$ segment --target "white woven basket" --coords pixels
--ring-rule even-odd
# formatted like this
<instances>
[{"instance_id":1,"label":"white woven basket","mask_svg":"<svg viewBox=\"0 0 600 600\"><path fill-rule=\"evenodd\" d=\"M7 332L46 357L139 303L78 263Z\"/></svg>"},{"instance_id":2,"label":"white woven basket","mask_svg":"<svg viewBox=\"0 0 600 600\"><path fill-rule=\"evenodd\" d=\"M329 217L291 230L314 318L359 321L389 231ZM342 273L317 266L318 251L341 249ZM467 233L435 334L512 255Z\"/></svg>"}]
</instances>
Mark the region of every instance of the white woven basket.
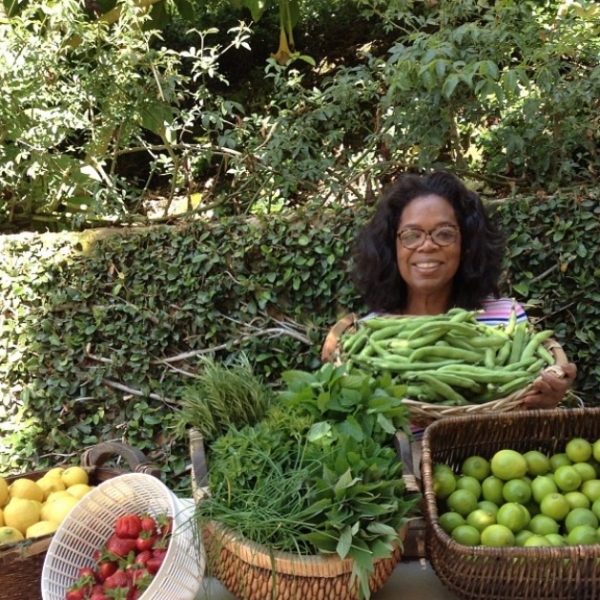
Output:
<instances>
[{"instance_id":1,"label":"white woven basket","mask_svg":"<svg viewBox=\"0 0 600 600\"><path fill-rule=\"evenodd\" d=\"M46 555L42 572L42 600L64 600L67 588L77 579L80 568L94 566L93 552L102 546L114 531L115 522L119 517L132 512L139 514L148 513L153 516L164 514L173 517L173 532L163 564L139 600L194 600L199 590L205 570L205 556L194 519L195 505L192 499L180 499L155 477L145 474L133 473L118 476L104 482L87 494L70 512L55 533Z\"/></svg>"}]
</instances>

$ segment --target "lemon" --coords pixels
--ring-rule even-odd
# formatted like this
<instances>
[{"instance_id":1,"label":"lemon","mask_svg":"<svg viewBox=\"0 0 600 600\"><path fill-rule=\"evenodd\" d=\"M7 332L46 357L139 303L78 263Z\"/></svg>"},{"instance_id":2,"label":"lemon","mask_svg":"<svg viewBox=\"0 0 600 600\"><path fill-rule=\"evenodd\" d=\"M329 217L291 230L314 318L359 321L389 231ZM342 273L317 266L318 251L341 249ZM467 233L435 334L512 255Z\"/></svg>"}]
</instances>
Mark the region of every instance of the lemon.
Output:
<instances>
[{"instance_id":1,"label":"lemon","mask_svg":"<svg viewBox=\"0 0 600 600\"><path fill-rule=\"evenodd\" d=\"M460 525L453 530L451 536L457 543L468 546L475 546L480 544L481 539L479 530L472 526L467 524L463 525Z\"/></svg>"},{"instance_id":2,"label":"lemon","mask_svg":"<svg viewBox=\"0 0 600 600\"><path fill-rule=\"evenodd\" d=\"M515 545L515 535L509 528L503 525L497 523L489 526L481 532L481 544L485 546L494 547L506 547Z\"/></svg>"},{"instance_id":3,"label":"lemon","mask_svg":"<svg viewBox=\"0 0 600 600\"><path fill-rule=\"evenodd\" d=\"M473 455L464 460L461 466L461 471L463 475L473 477L479 481L482 481L491 474L491 469L489 461L483 457L477 455Z\"/></svg>"},{"instance_id":4,"label":"lemon","mask_svg":"<svg viewBox=\"0 0 600 600\"><path fill-rule=\"evenodd\" d=\"M0 527L5 526L5 524L3 511L0 507Z\"/></svg>"},{"instance_id":5,"label":"lemon","mask_svg":"<svg viewBox=\"0 0 600 600\"><path fill-rule=\"evenodd\" d=\"M21 477L13 481L9 487L9 492L10 498L17 498L31 500L36 500L40 502L44 501L44 493L37 483L25 477Z\"/></svg>"},{"instance_id":6,"label":"lemon","mask_svg":"<svg viewBox=\"0 0 600 600\"><path fill-rule=\"evenodd\" d=\"M4 527L0 527L0 547L9 544L23 540L24 538L23 534L18 530L14 528L6 526L2 526Z\"/></svg>"},{"instance_id":7,"label":"lemon","mask_svg":"<svg viewBox=\"0 0 600 600\"><path fill-rule=\"evenodd\" d=\"M562 521L567 516L571 509L571 507L568 501L564 495L559 493L553 493L545 496L542 500L540 507L541 513L552 518L556 521Z\"/></svg>"},{"instance_id":8,"label":"lemon","mask_svg":"<svg viewBox=\"0 0 600 600\"><path fill-rule=\"evenodd\" d=\"M42 519L54 522L59 526L72 509L76 506L79 501L79 499L67 493L66 495L50 503L46 503L42 509L41 514Z\"/></svg>"},{"instance_id":9,"label":"lemon","mask_svg":"<svg viewBox=\"0 0 600 600\"><path fill-rule=\"evenodd\" d=\"M89 484L89 477L87 472L82 467L78 466L70 466L63 470L61 477L63 482L67 488L73 485L78 484Z\"/></svg>"},{"instance_id":10,"label":"lemon","mask_svg":"<svg viewBox=\"0 0 600 600\"><path fill-rule=\"evenodd\" d=\"M7 482L4 477L0 476L0 508L4 507L8 501L10 497L9 490L9 486Z\"/></svg>"},{"instance_id":11,"label":"lemon","mask_svg":"<svg viewBox=\"0 0 600 600\"><path fill-rule=\"evenodd\" d=\"M570 460L574 463L586 461L592 457L593 447L589 441L580 437L570 439L565 448L565 453Z\"/></svg>"},{"instance_id":12,"label":"lemon","mask_svg":"<svg viewBox=\"0 0 600 600\"><path fill-rule=\"evenodd\" d=\"M528 467L527 462L522 454L512 449L504 449L495 453L491 460L490 466L493 475L505 481L512 479L520 478L526 475Z\"/></svg>"},{"instance_id":13,"label":"lemon","mask_svg":"<svg viewBox=\"0 0 600 600\"><path fill-rule=\"evenodd\" d=\"M37 485L42 489L44 496L45 501L51 493L58 491L64 491L66 487L59 476L50 476L46 475L37 481Z\"/></svg>"},{"instance_id":14,"label":"lemon","mask_svg":"<svg viewBox=\"0 0 600 600\"><path fill-rule=\"evenodd\" d=\"M44 503L44 505L47 505L59 500L63 498L68 496L73 497L72 493L71 495L66 489L59 491L50 493L48 497Z\"/></svg>"},{"instance_id":15,"label":"lemon","mask_svg":"<svg viewBox=\"0 0 600 600\"><path fill-rule=\"evenodd\" d=\"M92 490L92 486L86 484L80 483L82 484L75 484L67 488L66 491L70 494L74 496L79 499L83 498L84 496Z\"/></svg>"},{"instance_id":16,"label":"lemon","mask_svg":"<svg viewBox=\"0 0 600 600\"><path fill-rule=\"evenodd\" d=\"M31 538L40 537L48 534L53 533L57 530L58 524L54 522L41 520L27 528L25 535L26 538Z\"/></svg>"},{"instance_id":17,"label":"lemon","mask_svg":"<svg viewBox=\"0 0 600 600\"><path fill-rule=\"evenodd\" d=\"M523 455L528 465L527 473L533 477L544 474L550 471L550 458L540 451L532 450L527 452Z\"/></svg>"},{"instance_id":18,"label":"lemon","mask_svg":"<svg viewBox=\"0 0 600 600\"><path fill-rule=\"evenodd\" d=\"M46 472L44 476L47 477L62 477L62 473L64 472L65 468L63 467L55 467L50 469Z\"/></svg>"},{"instance_id":19,"label":"lemon","mask_svg":"<svg viewBox=\"0 0 600 600\"><path fill-rule=\"evenodd\" d=\"M39 521L40 517L40 509L38 504L31 500L16 497L11 499L4 509L4 518L6 526L16 529L24 536L28 527Z\"/></svg>"}]
</instances>

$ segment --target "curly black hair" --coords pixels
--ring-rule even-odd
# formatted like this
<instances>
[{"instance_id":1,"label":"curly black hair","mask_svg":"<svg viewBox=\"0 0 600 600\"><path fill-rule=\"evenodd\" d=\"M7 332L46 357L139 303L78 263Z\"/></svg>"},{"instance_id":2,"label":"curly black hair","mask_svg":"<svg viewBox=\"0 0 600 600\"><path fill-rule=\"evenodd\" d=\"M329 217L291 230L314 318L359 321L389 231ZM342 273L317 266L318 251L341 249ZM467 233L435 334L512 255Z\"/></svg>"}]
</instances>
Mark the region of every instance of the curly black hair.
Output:
<instances>
[{"instance_id":1,"label":"curly black hair","mask_svg":"<svg viewBox=\"0 0 600 600\"><path fill-rule=\"evenodd\" d=\"M407 296L407 287L399 272L396 255L396 237L398 224L405 207L417 197L434 194L444 198L452 204L461 232L461 258L459 268L453 282L451 305L470 310L481 308L483 299L489 296L498 296L505 246L505 237L490 217L478 194L469 190L457 176L445 171L436 171L423 176L408 174L396 181L379 202L371 219L359 232L352 249L353 266L352 275L356 288L369 310L376 312L401 313L406 308Z\"/></svg>"}]
</instances>

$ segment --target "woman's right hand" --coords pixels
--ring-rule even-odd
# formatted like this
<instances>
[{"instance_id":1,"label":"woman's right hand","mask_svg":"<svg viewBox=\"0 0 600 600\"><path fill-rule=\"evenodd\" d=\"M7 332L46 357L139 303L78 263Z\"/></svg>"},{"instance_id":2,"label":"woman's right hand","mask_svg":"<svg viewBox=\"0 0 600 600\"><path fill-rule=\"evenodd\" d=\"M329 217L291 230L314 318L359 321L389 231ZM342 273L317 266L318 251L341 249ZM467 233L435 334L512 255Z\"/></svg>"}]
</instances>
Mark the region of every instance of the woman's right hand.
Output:
<instances>
[{"instance_id":1,"label":"woman's right hand","mask_svg":"<svg viewBox=\"0 0 600 600\"><path fill-rule=\"evenodd\" d=\"M551 409L557 406L573 383L577 373L577 366L573 363L569 363L556 367L552 367L543 371L539 377L533 382L530 388L524 395L521 400L522 407L526 409ZM557 369L556 374L553 369Z\"/></svg>"}]
</instances>

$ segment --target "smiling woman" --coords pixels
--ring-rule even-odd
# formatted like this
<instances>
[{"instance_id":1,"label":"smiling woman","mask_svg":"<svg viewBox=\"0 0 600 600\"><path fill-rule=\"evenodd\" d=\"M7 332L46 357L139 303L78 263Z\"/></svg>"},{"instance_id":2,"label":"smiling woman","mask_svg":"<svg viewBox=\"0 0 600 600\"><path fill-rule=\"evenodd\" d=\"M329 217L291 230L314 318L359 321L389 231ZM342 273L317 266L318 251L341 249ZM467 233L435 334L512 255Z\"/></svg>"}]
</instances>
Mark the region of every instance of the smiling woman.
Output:
<instances>
[{"instance_id":1,"label":"smiling woman","mask_svg":"<svg viewBox=\"0 0 600 600\"><path fill-rule=\"evenodd\" d=\"M490 217L478 194L468 189L458 177L445 171L436 171L423 176L408 174L398 180L380 200L371 219L359 233L353 248L354 269L352 273L355 284L370 312L369 316L382 314L412 317L441 315L455 308L478 311L475 319L488 325L508 325L512 314L513 325L528 320L524 309L510 299L500 297L499 290L505 247L504 235ZM563 366L564 378L543 374L522 398L523 405L529 408L547 408L556 406L575 378L577 368L572 363ZM322 360L330 360L344 325L334 327L325 341L322 352Z\"/></svg>"}]
</instances>

